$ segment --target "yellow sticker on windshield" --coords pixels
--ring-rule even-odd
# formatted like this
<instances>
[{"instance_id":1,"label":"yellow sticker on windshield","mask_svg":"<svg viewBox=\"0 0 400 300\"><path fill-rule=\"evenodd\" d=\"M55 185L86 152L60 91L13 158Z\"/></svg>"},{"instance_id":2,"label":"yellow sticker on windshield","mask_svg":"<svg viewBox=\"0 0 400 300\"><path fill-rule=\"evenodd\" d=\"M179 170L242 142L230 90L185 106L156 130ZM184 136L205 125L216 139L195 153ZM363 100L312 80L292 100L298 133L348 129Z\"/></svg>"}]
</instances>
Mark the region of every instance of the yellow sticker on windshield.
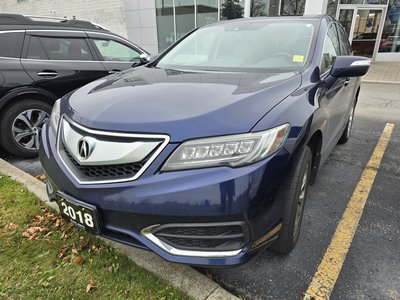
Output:
<instances>
[{"instance_id":1,"label":"yellow sticker on windshield","mask_svg":"<svg viewBox=\"0 0 400 300\"><path fill-rule=\"evenodd\" d=\"M293 62L300 62L300 63L304 62L304 55L294 55L293 58Z\"/></svg>"}]
</instances>

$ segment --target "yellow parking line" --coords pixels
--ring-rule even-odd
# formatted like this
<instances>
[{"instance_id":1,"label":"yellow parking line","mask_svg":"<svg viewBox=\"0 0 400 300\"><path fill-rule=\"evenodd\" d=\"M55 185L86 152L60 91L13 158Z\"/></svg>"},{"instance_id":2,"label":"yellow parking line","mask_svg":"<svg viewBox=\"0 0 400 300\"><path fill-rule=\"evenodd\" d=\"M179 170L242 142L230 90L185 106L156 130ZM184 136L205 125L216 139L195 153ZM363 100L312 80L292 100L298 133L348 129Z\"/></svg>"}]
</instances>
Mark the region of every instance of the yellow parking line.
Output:
<instances>
[{"instance_id":1,"label":"yellow parking line","mask_svg":"<svg viewBox=\"0 0 400 300\"><path fill-rule=\"evenodd\" d=\"M318 299L329 299L330 296L341 270L352 241L364 208L377 173L383 156L388 144L394 128L394 124L387 123L384 129L372 156L363 172L344 213L342 218L339 223L330 244L327 249L315 273L307 290L304 295L304 300Z\"/></svg>"}]
</instances>

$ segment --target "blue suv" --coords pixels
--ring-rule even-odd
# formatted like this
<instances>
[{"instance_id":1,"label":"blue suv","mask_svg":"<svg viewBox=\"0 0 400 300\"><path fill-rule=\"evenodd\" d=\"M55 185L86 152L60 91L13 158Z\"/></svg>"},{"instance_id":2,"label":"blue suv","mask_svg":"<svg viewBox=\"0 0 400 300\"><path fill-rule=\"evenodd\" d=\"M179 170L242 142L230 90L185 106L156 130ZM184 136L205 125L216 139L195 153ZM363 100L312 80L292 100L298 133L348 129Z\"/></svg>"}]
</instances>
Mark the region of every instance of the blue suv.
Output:
<instances>
[{"instance_id":1,"label":"blue suv","mask_svg":"<svg viewBox=\"0 0 400 300\"><path fill-rule=\"evenodd\" d=\"M145 66L124 71L93 82L55 102L49 123L44 126L42 133L41 162L48 176L47 188L50 199L58 202L62 215L78 227L93 233L137 247L151 250L167 260L186 264L222 266L242 264L268 246L281 253L290 253L298 240L308 187L315 182L317 171L337 143L345 143L349 138L360 88L360 77L369 69L369 59L352 55L348 37L340 24L328 16L245 19L218 23L195 29Z\"/></svg>"}]
</instances>

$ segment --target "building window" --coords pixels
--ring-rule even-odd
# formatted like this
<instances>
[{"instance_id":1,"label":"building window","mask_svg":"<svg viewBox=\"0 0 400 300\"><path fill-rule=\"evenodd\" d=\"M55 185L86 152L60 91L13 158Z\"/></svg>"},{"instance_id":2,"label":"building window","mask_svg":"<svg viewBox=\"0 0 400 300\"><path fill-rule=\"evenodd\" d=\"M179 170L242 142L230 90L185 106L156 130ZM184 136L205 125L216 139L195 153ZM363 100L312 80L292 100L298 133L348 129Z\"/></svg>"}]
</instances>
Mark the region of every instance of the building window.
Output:
<instances>
[{"instance_id":1,"label":"building window","mask_svg":"<svg viewBox=\"0 0 400 300\"><path fill-rule=\"evenodd\" d=\"M240 18L244 18L244 7L246 1L250 1L250 17L267 16L290 15L303 15L305 6L305 0L156 0L156 6L157 28L159 52L164 50L173 43L194 28L200 26L216 22L220 20L227 20Z\"/></svg>"},{"instance_id":2,"label":"building window","mask_svg":"<svg viewBox=\"0 0 400 300\"><path fill-rule=\"evenodd\" d=\"M219 10L218 6L219 0L156 0L156 6L157 28L159 52L161 52L177 40L196 27L216 22L219 20L218 15ZM234 0L233 2L240 1L238 0Z\"/></svg>"},{"instance_id":3,"label":"building window","mask_svg":"<svg viewBox=\"0 0 400 300\"><path fill-rule=\"evenodd\" d=\"M327 14L334 18L336 18L336 16L338 5L338 0L328 0L327 8L326 13Z\"/></svg>"},{"instance_id":4,"label":"building window","mask_svg":"<svg viewBox=\"0 0 400 300\"><path fill-rule=\"evenodd\" d=\"M242 18L244 17L244 0L221 0L221 20L233 19Z\"/></svg>"},{"instance_id":5,"label":"building window","mask_svg":"<svg viewBox=\"0 0 400 300\"><path fill-rule=\"evenodd\" d=\"M158 44L159 52L161 52L171 45L175 40L174 14L173 0L156 0L156 14L157 26Z\"/></svg>"},{"instance_id":6,"label":"building window","mask_svg":"<svg viewBox=\"0 0 400 300\"><path fill-rule=\"evenodd\" d=\"M250 17L269 16L275 16L279 15L279 4L280 0L253 0L251 1L250 12Z\"/></svg>"},{"instance_id":7,"label":"building window","mask_svg":"<svg viewBox=\"0 0 400 300\"><path fill-rule=\"evenodd\" d=\"M400 52L400 5L399 1L395 0L390 0L389 2L388 9L383 29L382 37L380 43L379 52Z\"/></svg>"},{"instance_id":8,"label":"building window","mask_svg":"<svg viewBox=\"0 0 400 300\"><path fill-rule=\"evenodd\" d=\"M176 29L176 38L178 39L184 36L188 32L194 28L195 28L195 0L175 0L175 7Z\"/></svg>"},{"instance_id":9,"label":"building window","mask_svg":"<svg viewBox=\"0 0 400 300\"><path fill-rule=\"evenodd\" d=\"M304 14L305 4L305 0L281 0L281 15L302 15Z\"/></svg>"},{"instance_id":10,"label":"building window","mask_svg":"<svg viewBox=\"0 0 400 300\"><path fill-rule=\"evenodd\" d=\"M196 26L200 26L213 23L218 21L218 0L197 0L197 16L196 14L197 22Z\"/></svg>"}]
</instances>

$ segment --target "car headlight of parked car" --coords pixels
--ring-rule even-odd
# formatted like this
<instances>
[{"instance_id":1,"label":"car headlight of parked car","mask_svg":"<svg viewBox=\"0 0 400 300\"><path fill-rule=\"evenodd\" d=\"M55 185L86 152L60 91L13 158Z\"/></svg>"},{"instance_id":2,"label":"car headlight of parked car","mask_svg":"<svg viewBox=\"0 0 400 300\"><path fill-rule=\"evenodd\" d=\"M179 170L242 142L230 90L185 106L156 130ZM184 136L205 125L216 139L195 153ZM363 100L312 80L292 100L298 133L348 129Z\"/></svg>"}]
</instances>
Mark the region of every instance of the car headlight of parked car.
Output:
<instances>
[{"instance_id":1,"label":"car headlight of parked car","mask_svg":"<svg viewBox=\"0 0 400 300\"><path fill-rule=\"evenodd\" d=\"M282 146L288 134L290 126L288 123L274 128L260 132L242 134L226 136L198 139L185 142L177 148L164 165L161 171L168 171L209 167L222 166L228 166L235 167L247 165L261 160L274 153Z\"/></svg>"},{"instance_id":2,"label":"car headlight of parked car","mask_svg":"<svg viewBox=\"0 0 400 300\"><path fill-rule=\"evenodd\" d=\"M50 118L50 125L53 131L54 135L58 134L57 133L57 130L60 119L60 100L62 99L58 99L55 103L52 110Z\"/></svg>"}]
</instances>

